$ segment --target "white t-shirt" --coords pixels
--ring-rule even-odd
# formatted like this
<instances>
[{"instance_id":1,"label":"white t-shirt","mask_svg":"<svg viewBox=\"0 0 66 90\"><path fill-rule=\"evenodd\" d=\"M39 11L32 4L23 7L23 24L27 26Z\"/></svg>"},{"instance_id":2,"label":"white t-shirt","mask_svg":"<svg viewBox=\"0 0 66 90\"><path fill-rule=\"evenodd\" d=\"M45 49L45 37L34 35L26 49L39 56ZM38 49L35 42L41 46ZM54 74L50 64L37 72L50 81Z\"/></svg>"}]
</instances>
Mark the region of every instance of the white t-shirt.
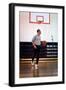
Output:
<instances>
[{"instance_id":1,"label":"white t-shirt","mask_svg":"<svg viewBox=\"0 0 66 90\"><path fill-rule=\"evenodd\" d=\"M33 42L37 45L41 45L41 37L37 35L35 35L32 40L32 42Z\"/></svg>"}]
</instances>

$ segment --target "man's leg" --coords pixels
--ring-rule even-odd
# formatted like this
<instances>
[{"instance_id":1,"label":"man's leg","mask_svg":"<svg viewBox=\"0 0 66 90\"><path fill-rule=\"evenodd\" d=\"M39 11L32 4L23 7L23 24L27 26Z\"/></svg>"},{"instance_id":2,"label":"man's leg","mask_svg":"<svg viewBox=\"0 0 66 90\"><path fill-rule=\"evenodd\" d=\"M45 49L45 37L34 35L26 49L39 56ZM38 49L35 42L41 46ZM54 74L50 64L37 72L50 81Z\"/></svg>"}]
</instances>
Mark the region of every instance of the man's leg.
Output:
<instances>
[{"instance_id":1,"label":"man's leg","mask_svg":"<svg viewBox=\"0 0 66 90\"><path fill-rule=\"evenodd\" d=\"M34 50L32 60L32 65L34 65L34 59L36 55L36 51L37 51L34 47Z\"/></svg>"},{"instance_id":2,"label":"man's leg","mask_svg":"<svg viewBox=\"0 0 66 90\"><path fill-rule=\"evenodd\" d=\"M38 63L39 59L40 47L37 47L37 54L36 52L37 56L36 61L35 68L38 69Z\"/></svg>"},{"instance_id":3,"label":"man's leg","mask_svg":"<svg viewBox=\"0 0 66 90\"><path fill-rule=\"evenodd\" d=\"M38 47L37 52L36 64L38 64L39 58L40 49Z\"/></svg>"}]
</instances>

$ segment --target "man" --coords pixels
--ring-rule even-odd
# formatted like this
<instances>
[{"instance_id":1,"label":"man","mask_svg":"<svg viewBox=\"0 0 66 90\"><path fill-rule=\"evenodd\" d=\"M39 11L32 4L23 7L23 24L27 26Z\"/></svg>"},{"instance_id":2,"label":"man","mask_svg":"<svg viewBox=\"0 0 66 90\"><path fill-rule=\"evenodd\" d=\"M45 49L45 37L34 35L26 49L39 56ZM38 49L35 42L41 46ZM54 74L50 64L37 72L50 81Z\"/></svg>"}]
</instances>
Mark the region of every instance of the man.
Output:
<instances>
[{"instance_id":1,"label":"man","mask_svg":"<svg viewBox=\"0 0 66 90\"><path fill-rule=\"evenodd\" d=\"M32 65L34 65L34 59L36 55L36 60L35 69L38 69L38 66L39 56L41 44L41 36L40 38L41 32L39 28L37 31L37 35L34 36L32 40L33 50L34 48L34 53L32 59Z\"/></svg>"}]
</instances>

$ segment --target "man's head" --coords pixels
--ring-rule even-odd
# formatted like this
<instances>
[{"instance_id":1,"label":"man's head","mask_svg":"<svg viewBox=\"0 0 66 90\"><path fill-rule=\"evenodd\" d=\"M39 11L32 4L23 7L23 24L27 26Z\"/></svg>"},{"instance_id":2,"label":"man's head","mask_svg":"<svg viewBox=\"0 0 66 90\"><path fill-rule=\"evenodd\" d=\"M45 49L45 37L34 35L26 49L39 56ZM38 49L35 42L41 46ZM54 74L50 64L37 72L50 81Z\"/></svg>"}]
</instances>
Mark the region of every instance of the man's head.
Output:
<instances>
[{"instance_id":1,"label":"man's head","mask_svg":"<svg viewBox=\"0 0 66 90\"><path fill-rule=\"evenodd\" d=\"M41 33L40 29L37 29L37 34L40 35Z\"/></svg>"}]
</instances>

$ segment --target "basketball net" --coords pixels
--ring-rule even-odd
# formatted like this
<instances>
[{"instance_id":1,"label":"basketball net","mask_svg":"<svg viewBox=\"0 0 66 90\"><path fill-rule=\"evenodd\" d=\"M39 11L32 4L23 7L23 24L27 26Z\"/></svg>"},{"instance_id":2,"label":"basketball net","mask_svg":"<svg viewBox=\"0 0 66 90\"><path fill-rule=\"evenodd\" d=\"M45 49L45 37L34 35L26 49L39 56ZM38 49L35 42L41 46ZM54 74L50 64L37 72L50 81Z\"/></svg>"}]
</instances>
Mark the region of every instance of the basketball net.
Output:
<instances>
[{"instance_id":1,"label":"basketball net","mask_svg":"<svg viewBox=\"0 0 66 90\"><path fill-rule=\"evenodd\" d=\"M42 22L43 21L38 21L38 24L41 24Z\"/></svg>"}]
</instances>

